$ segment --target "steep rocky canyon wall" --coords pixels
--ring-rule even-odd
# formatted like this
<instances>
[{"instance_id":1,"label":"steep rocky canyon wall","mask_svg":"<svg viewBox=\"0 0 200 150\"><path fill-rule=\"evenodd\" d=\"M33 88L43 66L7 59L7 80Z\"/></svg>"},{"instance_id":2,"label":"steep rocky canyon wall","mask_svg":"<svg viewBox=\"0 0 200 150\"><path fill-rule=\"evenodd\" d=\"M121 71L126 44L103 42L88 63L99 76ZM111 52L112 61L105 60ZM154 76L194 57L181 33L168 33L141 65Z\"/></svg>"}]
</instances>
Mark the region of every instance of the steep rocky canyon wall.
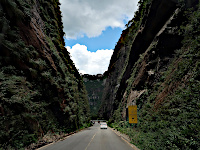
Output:
<instances>
[{"instance_id":1,"label":"steep rocky canyon wall","mask_svg":"<svg viewBox=\"0 0 200 150\"><path fill-rule=\"evenodd\" d=\"M115 48L114 53L111 59L108 71L106 74L107 78L102 100L102 107L98 114L114 123L118 129L123 129L123 132L127 132L132 140L132 142L142 149L198 149L200 136L199 129L199 116L200 74L199 70L200 66L200 54L199 45L200 41L199 34L200 29L199 24L200 15L199 8L199 1L195 0L185 0L181 1L175 0L141 0L139 3L139 8L134 17L127 25L127 29L124 30ZM138 105L138 124L130 126L126 120L126 108L131 105Z\"/></svg>"},{"instance_id":2,"label":"steep rocky canyon wall","mask_svg":"<svg viewBox=\"0 0 200 150\"><path fill-rule=\"evenodd\" d=\"M14 147L16 149L26 146L33 142L37 141L39 137L44 136L48 131L55 132L70 132L79 128L87 123L89 119L89 106L85 87L82 79L70 58L68 53L64 46L63 31L63 27L61 19L60 5L58 0L52 0L48 1L40 0L1 0L0 3L0 132L0 147L7 149Z\"/></svg>"}]
</instances>

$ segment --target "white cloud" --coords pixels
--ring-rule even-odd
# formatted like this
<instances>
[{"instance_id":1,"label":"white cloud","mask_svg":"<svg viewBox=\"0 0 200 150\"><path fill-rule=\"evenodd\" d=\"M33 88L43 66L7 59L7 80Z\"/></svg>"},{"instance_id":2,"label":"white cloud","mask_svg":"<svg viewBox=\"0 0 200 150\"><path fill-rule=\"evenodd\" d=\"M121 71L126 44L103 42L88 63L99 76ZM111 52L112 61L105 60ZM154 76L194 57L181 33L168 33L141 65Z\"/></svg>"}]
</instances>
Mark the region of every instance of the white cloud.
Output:
<instances>
[{"instance_id":1,"label":"white cloud","mask_svg":"<svg viewBox=\"0 0 200 150\"><path fill-rule=\"evenodd\" d=\"M61 4L61 9L63 17L64 31L66 34L66 38L71 39L75 39L78 37L84 37L82 36L86 35L89 37L94 37L99 36L106 27L110 27L114 28L117 27L124 28L125 24L124 25L124 20L130 20L134 15L134 13L137 9L137 4L139 0L85 0L60 0Z\"/></svg>"},{"instance_id":2,"label":"white cloud","mask_svg":"<svg viewBox=\"0 0 200 150\"><path fill-rule=\"evenodd\" d=\"M77 44L72 47L72 48L68 46L66 47L71 56L71 58L75 64L76 68L79 69L79 72L85 74L94 74L92 75L99 74L103 74L108 68L108 67L110 60L112 53L113 55L113 50L97 50L96 52L92 52L88 51L87 47L84 45Z\"/></svg>"}]
</instances>

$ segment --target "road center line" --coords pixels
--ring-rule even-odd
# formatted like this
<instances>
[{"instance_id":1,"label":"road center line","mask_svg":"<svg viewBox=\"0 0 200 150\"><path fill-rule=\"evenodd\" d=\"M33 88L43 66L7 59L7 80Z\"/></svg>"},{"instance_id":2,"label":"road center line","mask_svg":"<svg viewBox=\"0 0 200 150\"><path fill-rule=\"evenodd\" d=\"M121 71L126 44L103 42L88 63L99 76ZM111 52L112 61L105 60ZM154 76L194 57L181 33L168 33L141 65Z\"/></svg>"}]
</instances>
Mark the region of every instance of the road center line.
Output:
<instances>
[{"instance_id":1,"label":"road center line","mask_svg":"<svg viewBox=\"0 0 200 150\"><path fill-rule=\"evenodd\" d=\"M86 150L87 150L87 149L96 135L98 133L96 132L89 143L85 149Z\"/></svg>"}]
</instances>

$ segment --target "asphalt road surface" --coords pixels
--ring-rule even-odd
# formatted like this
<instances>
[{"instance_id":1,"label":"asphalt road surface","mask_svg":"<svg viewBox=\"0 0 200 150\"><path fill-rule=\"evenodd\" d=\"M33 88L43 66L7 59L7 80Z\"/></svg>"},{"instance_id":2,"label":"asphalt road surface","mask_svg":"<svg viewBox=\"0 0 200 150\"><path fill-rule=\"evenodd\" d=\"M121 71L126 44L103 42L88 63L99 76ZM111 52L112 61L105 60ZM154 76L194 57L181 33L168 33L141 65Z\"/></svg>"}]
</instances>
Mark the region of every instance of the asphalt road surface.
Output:
<instances>
[{"instance_id":1,"label":"asphalt road surface","mask_svg":"<svg viewBox=\"0 0 200 150\"><path fill-rule=\"evenodd\" d=\"M100 129L100 125L97 123L95 123L94 126L70 136L66 139L44 147L40 150L133 150L133 148L125 141L120 137L113 132L110 128L106 129Z\"/></svg>"}]
</instances>

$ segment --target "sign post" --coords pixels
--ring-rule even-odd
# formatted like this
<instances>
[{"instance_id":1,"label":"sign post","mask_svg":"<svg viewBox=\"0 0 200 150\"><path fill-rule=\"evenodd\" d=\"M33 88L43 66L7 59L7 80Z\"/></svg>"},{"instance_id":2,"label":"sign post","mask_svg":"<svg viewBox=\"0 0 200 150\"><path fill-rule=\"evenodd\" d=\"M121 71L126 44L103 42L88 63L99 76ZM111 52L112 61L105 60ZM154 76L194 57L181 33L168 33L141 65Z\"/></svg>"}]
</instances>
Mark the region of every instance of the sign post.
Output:
<instances>
[{"instance_id":1,"label":"sign post","mask_svg":"<svg viewBox=\"0 0 200 150\"><path fill-rule=\"evenodd\" d=\"M132 123L137 124L137 105L131 105L133 106L128 106L128 113L129 119L129 123Z\"/></svg>"}]
</instances>

